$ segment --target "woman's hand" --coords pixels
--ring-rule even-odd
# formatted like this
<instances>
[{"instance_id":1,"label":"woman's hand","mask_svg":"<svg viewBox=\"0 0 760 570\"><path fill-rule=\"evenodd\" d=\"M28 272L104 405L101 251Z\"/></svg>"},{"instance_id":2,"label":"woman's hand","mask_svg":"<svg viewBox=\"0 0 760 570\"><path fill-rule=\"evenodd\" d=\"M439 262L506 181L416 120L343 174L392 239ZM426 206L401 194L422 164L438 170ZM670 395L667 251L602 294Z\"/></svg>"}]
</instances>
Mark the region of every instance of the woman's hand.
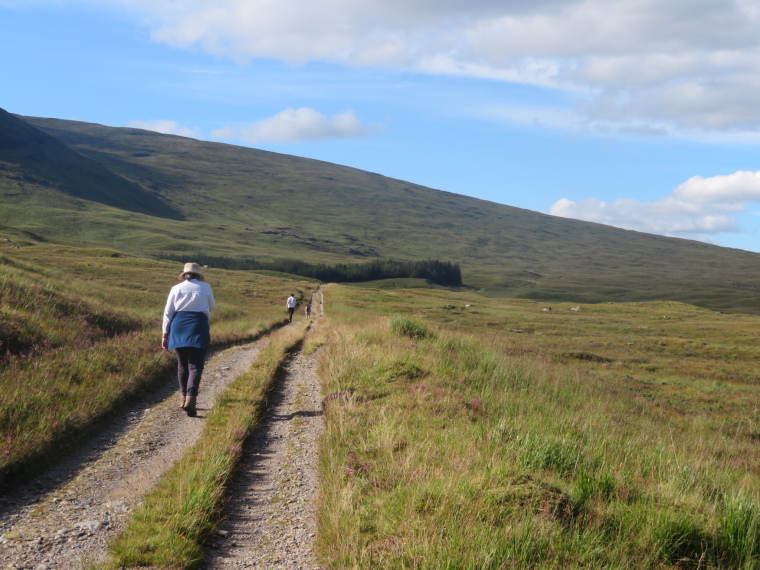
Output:
<instances>
[{"instance_id":1,"label":"woman's hand","mask_svg":"<svg viewBox=\"0 0 760 570\"><path fill-rule=\"evenodd\" d=\"M168 333L164 333L162 336L161 345L162 349L167 350L168 350Z\"/></svg>"}]
</instances>

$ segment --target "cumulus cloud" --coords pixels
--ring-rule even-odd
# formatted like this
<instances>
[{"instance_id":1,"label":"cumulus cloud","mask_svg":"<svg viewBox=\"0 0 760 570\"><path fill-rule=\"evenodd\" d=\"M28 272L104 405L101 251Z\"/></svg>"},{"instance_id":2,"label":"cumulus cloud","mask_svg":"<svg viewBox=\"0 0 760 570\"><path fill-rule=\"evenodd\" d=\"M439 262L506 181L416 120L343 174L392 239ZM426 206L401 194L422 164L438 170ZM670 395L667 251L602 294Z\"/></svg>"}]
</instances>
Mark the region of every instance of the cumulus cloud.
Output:
<instances>
[{"instance_id":1,"label":"cumulus cloud","mask_svg":"<svg viewBox=\"0 0 760 570\"><path fill-rule=\"evenodd\" d=\"M741 228L736 219L736 215L748 212L750 203L760 203L760 172L739 171L732 174L705 178L698 176L692 177L677 187L670 195L655 201L643 202L632 199L619 199L613 202L605 202L593 199L574 202L566 198L561 199L552 205L549 213L553 215L601 223L627 229L670 236L711 241L710 236L726 232L742 232Z\"/></svg>"},{"instance_id":2,"label":"cumulus cloud","mask_svg":"<svg viewBox=\"0 0 760 570\"><path fill-rule=\"evenodd\" d=\"M194 138L198 138L199 134L195 129L179 125L177 122L169 120L160 120L150 121L134 120L127 123L126 127L148 130L165 134L170 134Z\"/></svg>"},{"instance_id":3,"label":"cumulus cloud","mask_svg":"<svg viewBox=\"0 0 760 570\"><path fill-rule=\"evenodd\" d=\"M715 204L719 205L733 204L741 202L760 202L760 172L739 171L733 174L717 176L706 178L695 176L678 186L673 193L673 198L687 202L710 205Z\"/></svg>"},{"instance_id":4,"label":"cumulus cloud","mask_svg":"<svg viewBox=\"0 0 760 570\"><path fill-rule=\"evenodd\" d=\"M321 0L215 0L109 0L138 10L150 20L153 39L178 47L198 49L243 63L258 58L271 58L298 64L318 60L353 66L366 65L429 73L463 75L567 89L589 94L575 112L592 125L628 129L635 123L643 133L654 126L655 132L760 131L760 107L756 105L760 85L760 9L756 0L644 0L427 0Z\"/></svg>"},{"instance_id":5,"label":"cumulus cloud","mask_svg":"<svg viewBox=\"0 0 760 570\"><path fill-rule=\"evenodd\" d=\"M247 125L229 125L212 132L212 138L220 140L240 141L252 144L261 143L291 143L312 140L357 138L367 136L381 127L374 125L366 128L351 109L329 117L311 108L289 108L273 116Z\"/></svg>"}]
</instances>

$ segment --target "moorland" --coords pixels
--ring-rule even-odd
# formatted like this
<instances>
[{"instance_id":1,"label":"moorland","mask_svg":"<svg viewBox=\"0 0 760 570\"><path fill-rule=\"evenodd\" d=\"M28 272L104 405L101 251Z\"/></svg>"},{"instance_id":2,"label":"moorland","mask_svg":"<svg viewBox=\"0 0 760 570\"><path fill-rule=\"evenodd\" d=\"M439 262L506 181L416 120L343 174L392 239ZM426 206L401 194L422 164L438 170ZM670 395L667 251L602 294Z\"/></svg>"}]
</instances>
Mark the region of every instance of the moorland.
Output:
<instances>
[{"instance_id":1,"label":"moorland","mask_svg":"<svg viewBox=\"0 0 760 570\"><path fill-rule=\"evenodd\" d=\"M180 263L152 256L156 253L267 259L303 258L334 264L373 259L445 259L461 264L464 286L446 287L414 278L326 286L327 312L312 329L280 330L283 295L295 291L303 300L321 284L315 280L271 271L207 268L220 308L212 323L217 348L270 334L270 350L209 416L205 441L164 478L122 538L112 545L113 566L202 567L204 542L212 530L242 443L252 431L282 359L297 346L318 357L326 428L320 447L317 557L325 568L760 568L760 316L756 316L754 254L560 219L439 192L334 165L135 130L34 118L29 122L60 142L44 152L78 154L161 201L170 212L155 216L138 201L85 194L82 186L68 187L45 153L19 158L3 154L0 190L0 439L3 482L8 489L54 462L64 442L86 442L104 416L117 413L155 385L171 380L171 358L157 348L161 307ZM285 209L280 198L293 194L300 210ZM197 475L198 485L182 485L182 472ZM50 170L35 170L34 160L43 160Z\"/></svg>"},{"instance_id":2,"label":"moorland","mask_svg":"<svg viewBox=\"0 0 760 570\"><path fill-rule=\"evenodd\" d=\"M133 254L203 255L262 260L294 259L314 263L357 263L373 259L424 260L431 258L460 264L464 284L487 296L575 302L674 300L727 312L760 313L760 269L757 254L691 241L651 235L547 215L425 187L352 168L286 155L133 129L62 120L21 117L0 112L0 224L21 238L80 246L102 246ZM119 182L95 188L85 183L97 165ZM28 151L20 153L6 134L12 132ZM76 163L69 159L72 151L80 158Z\"/></svg>"}]
</instances>

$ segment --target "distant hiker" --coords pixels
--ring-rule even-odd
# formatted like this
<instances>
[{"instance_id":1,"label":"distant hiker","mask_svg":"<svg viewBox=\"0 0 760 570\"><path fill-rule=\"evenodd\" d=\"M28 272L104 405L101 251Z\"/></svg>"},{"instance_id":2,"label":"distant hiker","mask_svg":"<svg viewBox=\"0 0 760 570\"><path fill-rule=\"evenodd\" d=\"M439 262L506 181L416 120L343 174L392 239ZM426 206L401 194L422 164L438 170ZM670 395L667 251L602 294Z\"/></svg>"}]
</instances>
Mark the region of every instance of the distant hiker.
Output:
<instances>
[{"instance_id":1,"label":"distant hiker","mask_svg":"<svg viewBox=\"0 0 760 570\"><path fill-rule=\"evenodd\" d=\"M182 400L181 406L190 418L196 415L196 399L205 361L205 353L210 341L209 319L211 310L215 309L215 300L210 286L206 283L197 263L185 263L183 272L179 276L180 283L171 288L164 311L163 324L162 348L166 350L175 350L178 364L178 382Z\"/></svg>"},{"instance_id":2,"label":"distant hiker","mask_svg":"<svg viewBox=\"0 0 760 570\"><path fill-rule=\"evenodd\" d=\"M292 293L287 300L286 305L288 312L288 318L289 322L292 322L292 318L296 307L297 302L295 297Z\"/></svg>"},{"instance_id":3,"label":"distant hiker","mask_svg":"<svg viewBox=\"0 0 760 570\"><path fill-rule=\"evenodd\" d=\"M311 305L307 303L305 309L305 314L307 319L310 319L311 317Z\"/></svg>"}]
</instances>

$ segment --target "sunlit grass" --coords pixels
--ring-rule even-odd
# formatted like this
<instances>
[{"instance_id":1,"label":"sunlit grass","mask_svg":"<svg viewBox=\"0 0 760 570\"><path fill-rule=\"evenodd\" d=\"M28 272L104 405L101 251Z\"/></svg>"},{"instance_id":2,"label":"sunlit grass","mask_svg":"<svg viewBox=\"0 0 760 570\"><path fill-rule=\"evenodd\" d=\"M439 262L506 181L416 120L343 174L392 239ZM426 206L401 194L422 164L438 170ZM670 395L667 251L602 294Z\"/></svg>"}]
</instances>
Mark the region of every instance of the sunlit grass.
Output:
<instances>
[{"instance_id":1,"label":"sunlit grass","mask_svg":"<svg viewBox=\"0 0 760 570\"><path fill-rule=\"evenodd\" d=\"M326 428L320 456L319 553L327 568L757 568L760 563L760 471L760 383L756 374L760 356L760 320L748 315L723 315L674 302L590 305L556 304L551 307L525 300L496 300L440 290L378 290L331 285L327 294L327 314L305 345L309 353L319 348ZM171 361L152 345L166 293L176 277L174 265L138 259L114 258L103 249L67 256L63 248L37 246L0 265L5 335L15 343L4 352L2 382L11 403L2 412L19 427L4 432L3 449L27 458L63 433L64 421L92 422L98 411L76 415L86 389L102 390L132 377L134 387L147 381L155 358L158 382ZM203 497L183 490L181 477L158 494L155 514L137 517L138 530L119 554L123 563L199 564L202 539L212 526L225 476L238 459L226 443L216 448L220 455L190 454L184 471L196 478ZM208 279L222 303L212 322L212 334L220 344L250 339L283 317L282 301L292 288L305 292L309 284L210 269ZM158 538L146 538L156 520L173 530ZM225 443L245 435L237 429L218 432ZM62 415L44 418L59 399ZM130 270L131 283L113 278ZM20 436L38 431L54 439Z\"/></svg>"},{"instance_id":2,"label":"sunlit grass","mask_svg":"<svg viewBox=\"0 0 760 570\"><path fill-rule=\"evenodd\" d=\"M367 292L332 285L330 326L322 330L321 373L326 394L326 431L320 461L323 484L318 549L328 568L655 568L673 566L756 568L760 563L757 504L760 499L758 411L757 350L749 341L760 322L754 317L720 315L676 304L586 306L574 313L569 304L543 313L541 305L518 301L491 301L432 291ZM725 368L732 380L717 385L693 370L703 367ZM370 319L370 312L389 314Z\"/></svg>"}]
</instances>

